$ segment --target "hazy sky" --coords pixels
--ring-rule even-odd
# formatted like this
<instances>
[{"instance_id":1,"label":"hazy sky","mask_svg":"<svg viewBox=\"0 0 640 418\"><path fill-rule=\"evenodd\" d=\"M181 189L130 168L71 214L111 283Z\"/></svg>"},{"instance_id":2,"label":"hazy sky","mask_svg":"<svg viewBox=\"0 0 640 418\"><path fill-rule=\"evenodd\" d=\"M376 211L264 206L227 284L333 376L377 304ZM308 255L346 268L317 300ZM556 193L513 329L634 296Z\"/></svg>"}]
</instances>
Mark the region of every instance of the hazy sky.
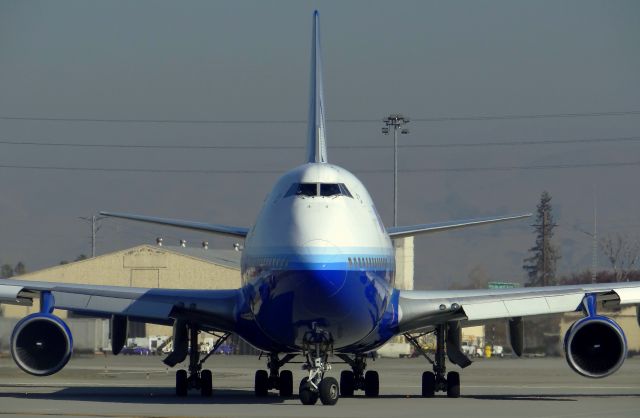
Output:
<instances>
[{"instance_id":1,"label":"hazy sky","mask_svg":"<svg viewBox=\"0 0 640 418\"><path fill-rule=\"evenodd\" d=\"M111 210L250 226L278 173L303 162L307 108L311 15L314 8L320 9L328 122L329 160L356 173L369 189L386 224L392 223L392 147L392 137L380 134L380 119L398 111L414 119L401 145L467 144L476 146L401 148L399 178L399 220L404 224L533 211L543 189L551 192L558 226L556 240L563 256L559 270L587 269L591 263L591 239L577 229L592 230L594 188L598 203L599 234L640 235L640 53L640 3L636 1L378 1L101 1L0 1L0 167L0 263L24 260L31 271L89 252L89 225L77 218ZM416 288L433 288L464 280L476 265L496 280L522 281L522 261L534 238L527 221L416 238ZM184 237L194 246L204 239L229 249L234 240L110 219L103 221L98 236L98 254L152 241L159 235L170 243ZM139 149L24 145L28 142L121 145L233 145L249 149ZM217 173L74 171L9 168L5 166L222 171ZM592 164L636 163L628 166L490 171L470 168ZM627 111L626 115L485 119L481 116L583 114ZM546 145L477 146L485 142L546 141ZM126 122L112 120L168 120L182 123ZM597 139L601 142L563 143L557 141ZM73 121L68 119L106 119L112 122ZM65 120L23 120L15 118L61 118ZM464 120L427 120L447 116ZM288 123L252 123L248 121L284 121ZM463 169L467 171L435 171L431 169Z\"/></svg>"}]
</instances>

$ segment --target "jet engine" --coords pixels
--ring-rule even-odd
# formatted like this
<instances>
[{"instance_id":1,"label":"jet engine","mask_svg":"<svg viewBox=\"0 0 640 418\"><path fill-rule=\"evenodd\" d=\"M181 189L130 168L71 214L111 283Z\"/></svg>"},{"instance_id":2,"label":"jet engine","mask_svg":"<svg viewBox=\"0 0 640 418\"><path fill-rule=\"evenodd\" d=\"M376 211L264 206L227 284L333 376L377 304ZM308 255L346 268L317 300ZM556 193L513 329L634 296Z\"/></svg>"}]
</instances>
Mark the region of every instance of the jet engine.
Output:
<instances>
[{"instance_id":1,"label":"jet engine","mask_svg":"<svg viewBox=\"0 0 640 418\"><path fill-rule=\"evenodd\" d=\"M34 313L22 319L15 327L11 337L11 353L16 364L27 373L38 376L48 376L61 370L68 362L72 352L73 342L71 333L65 322L58 317L50 314Z\"/></svg>"},{"instance_id":2,"label":"jet engine","mask_svg":"<svg viewBox=\"0 0 640 418\"><path fill-rule=\"evenodd\" d=\"M623 331L617 323L609 318L595 315L583 318L577 321L570 327L565 336L564 347L567 361L572 369L579 374L591 378L600 378L605 377L617 371L625 360L627 352L627 342Z\"/></svg>"}]
</instances>

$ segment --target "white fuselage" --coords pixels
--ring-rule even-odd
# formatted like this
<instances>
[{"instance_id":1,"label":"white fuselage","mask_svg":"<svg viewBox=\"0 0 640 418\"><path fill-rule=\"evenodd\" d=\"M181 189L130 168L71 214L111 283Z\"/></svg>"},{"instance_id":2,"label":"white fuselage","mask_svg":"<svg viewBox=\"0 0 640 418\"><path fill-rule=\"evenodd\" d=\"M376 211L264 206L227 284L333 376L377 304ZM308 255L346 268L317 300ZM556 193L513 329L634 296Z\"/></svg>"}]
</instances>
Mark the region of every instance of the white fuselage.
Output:
<instances>
[{"instance_id":1,"label":"white fuselage","mask_svg":"<svg viewBox=\"0 0 640 418\"><path fill-rule=\"evenodd\" d=\"M307 163L296 168L282 176L266 199L255 224L246 238L242 261L243 283L248 302L259 325L267 335L279 341L288 340L289 347L299 347L306 332L313 332L314 327L321 327L329 332L334 343L345 346L356 343L373 331L386 309L393 284L395 268L393 247L367 190L355 176L340 167L326 163ZM291 322L291 329L287 328L283 321Z\"/></svg>"}]
</instances>

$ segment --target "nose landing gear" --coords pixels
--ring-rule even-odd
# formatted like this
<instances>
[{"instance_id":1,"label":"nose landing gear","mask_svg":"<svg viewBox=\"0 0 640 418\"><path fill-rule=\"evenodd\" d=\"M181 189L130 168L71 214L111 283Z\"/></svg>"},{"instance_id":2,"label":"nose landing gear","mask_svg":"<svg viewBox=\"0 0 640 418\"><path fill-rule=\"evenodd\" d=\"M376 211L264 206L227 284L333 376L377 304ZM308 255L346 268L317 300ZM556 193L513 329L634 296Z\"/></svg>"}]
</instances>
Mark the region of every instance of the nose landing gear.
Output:
<instances>
[{"instance_id":1,"label":"nose landing gear","mask_svg":"<svg viewBox=\"0 0 640 418\"><path fill-rule=\"evenodd\" d=\"M309 376L302 379L299 389L299 394L301 402L305 405L312 405L316 403L319 398L323 405L335 405L339 399L340 387L337 380L332 377L325 377L325 373L331 369L328 359L329 353L333 350L330 336L324 331L315 326L313 332L309 332L305 337L306 342L303 353L307 359L302 368L308 371Z\"/></svg>"}]
</instances>

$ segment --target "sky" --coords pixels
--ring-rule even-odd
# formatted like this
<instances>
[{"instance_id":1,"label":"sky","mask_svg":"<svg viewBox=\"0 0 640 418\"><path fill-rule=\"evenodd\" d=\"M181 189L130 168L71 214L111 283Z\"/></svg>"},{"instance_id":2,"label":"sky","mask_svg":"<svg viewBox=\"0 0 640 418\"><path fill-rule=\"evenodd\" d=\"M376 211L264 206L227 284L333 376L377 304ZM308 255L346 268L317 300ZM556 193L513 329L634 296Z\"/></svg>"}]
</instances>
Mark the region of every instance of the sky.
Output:
<instances>
[{"instance_id":1,"label":"sky","mask_svg":"<svg viewBox=\"0 0 640 418\"><path fill-rule=\"evenodd\" d=\"M81 218L109 210L244 226L252 225L262 202L280 174L304 161L312 11L320 10L329 161L353 171L368 188L386 225L393 224L393 137L381 134L382 118L394 112L410 117L409 134L399 137L399 224L411 224L535 211L541 192L549 190L558 227L554 239L560 251L559 273L587 270L591 265L591 236L596 201L599 237L623 234L630 239L640 238L640 53L640 4L636 1L394 1L392 9L387 1L24 1L0 0L0 263L25 262L29 271L90 253L90 226ZM483 271L491 280L523 282L522 261L534 241L530 220L416 237L416 289L433 289L467 281L470 271ZM168 244L185 238L191 246L206 240L214 247L231 249L234 239L107 218L99 223L97 254L155 241L161 235ZM599 268L607 268L607 260L599 253Z\"/></svg>"}]
</instances>

